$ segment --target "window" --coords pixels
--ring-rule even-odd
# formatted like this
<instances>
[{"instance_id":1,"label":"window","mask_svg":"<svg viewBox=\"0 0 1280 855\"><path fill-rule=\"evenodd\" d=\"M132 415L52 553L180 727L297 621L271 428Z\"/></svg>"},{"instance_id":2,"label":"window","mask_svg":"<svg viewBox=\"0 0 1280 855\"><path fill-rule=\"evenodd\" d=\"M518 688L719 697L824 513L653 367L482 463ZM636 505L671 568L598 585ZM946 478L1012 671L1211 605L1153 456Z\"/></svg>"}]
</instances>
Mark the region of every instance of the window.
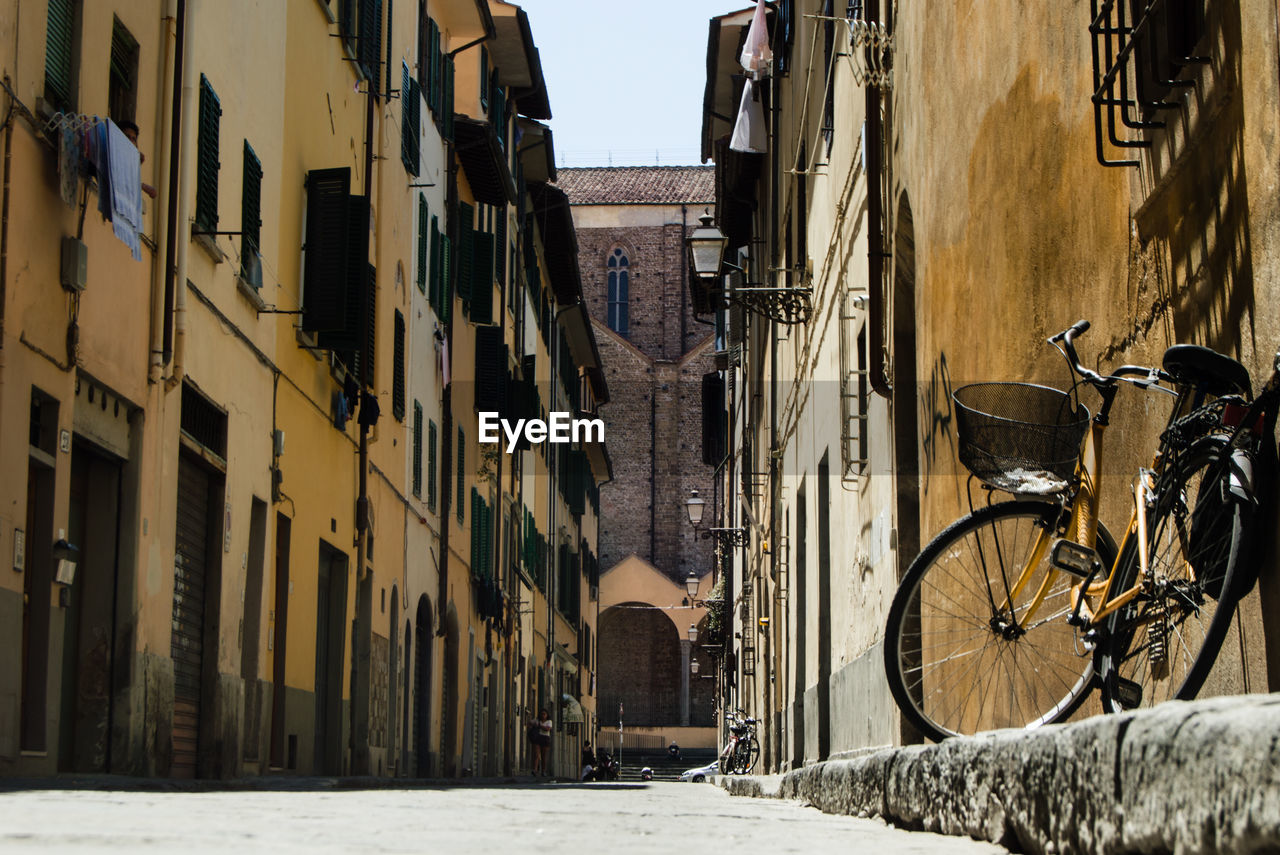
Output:
<instances>
[{"instance_id":1,"label":"window","mask_svg":"<svg viewBox=\"0 0 1280 855\"><path fill-rule=\"evenodd\" d=\"M834 75L831 70L835 52L835 35L834 6L833 0L824 0L821 14L826 18L823 23L824 53L824 76L830 81L826 87L826 92L823 113L822 129L828 152L832 144L834 132L834 108L835 104Z\"/></svg>"},{"instance_id":2,"label":"window","mask_svg":"<svg viewBox=\"0 0 1280 855\"><path fill-rule=\"evenodd\" d=\"M480 50L479 67L479 80L480 90L479 94L481 109L487 113L489 106L489 82L490 84L488 53L487 48L482 45Z\"/></svg>"},{"instance_id":3,"label":"window","mask_svg":"<svg viewBox=\"0 0 1280 855\"><path fill-rule=\"evenodd\" d=\"M119 19L115 17L113 24L109 70L109 84L108 103L109 115L117 124L136 121L137 80L139 52L138 43L121 23Z\"/></svg>"},{"instance_id":4,"label":"window","mask_svg":"<svg viewBox=\"0 0 1280 855\"><path fill-rule=\"evenodd\" d=\"M625 336L629 333L628 295L629 289L629 259L621 248L615 248L607 261L608 299L608 326L619 334Z\"/></svg>"},{"instance_id":5,"label":"window","mask_svg":"<svg viewBox=\"0 0 1280 855\"><path fill-rule=\"evenodd\" d=\"M465 463L465 439L463 429L459 427L457 433L457 462L456 485L456 511L459 524L464 521L464 511L465 479L464 475Z\"/></svg>"},{"instance_id":6,"label":"window","mask_svg":"<svg viewBox=\"0 0 1280 855\"><path fill-rule=\"evenodd\" d=\"M241 224L241 277L260 290L262 282L259 253L261 225L260 211L261 205L261 185L263 174L260 162L247 140L244 143L244 150Z\"/></svg>"},{"instance_id":7,"label":"window","mask_svg":"<svg viewBox=\"0 0 1280 855\"><path fill-rule=\"evenodd\" d=\"M75 34L80 8L79 0L49 0L47 19L44 98L57 110L70 111L73 107L74 84L76 75Z\"/></svg>"},{"instance_id":8,"label":"window","mask_svg":"<svg viewBox=\"0 0 1280 855\"><path fill-rule=\"evenodd\" d=\"M417 258L416 282L419 290L423 295L427 293L428 266L429 262L428 251L428 226L429 214L427 202L424 194L420 193L418 203ZM433 281L433 286L430 300L432 307L436 308L436 295ZM436 242L433 234L431 240L433 247Z\"/></svg>"},{"instance_id":9,"label":"window","mask_svg":"<svg viewBox=\"0 0 1280 855\"><path fill-rule=\"evenodd\" d=\"M437 485L436 481L437 463L437 424L432 420L428 420L427 445L427 506L432 511L436 510L437 496Z\"/></svg>"},{"instance_id":10,"label":"window","mask_svg":"<svg viewBox=\"0 0 1280 855\"><path fill-rule=\"evenodd\" d=\"M405 321L403 315L397 308L394 319L394 338L392 391L393 401L393 415L399 421L403 421L405 416L406 391L405 386Z\"/></svg>"},{"instance_id":11,"label":"window","mask_svg":"<svg viewBox=\"0 0 1280 855\"><path fill-rule=\"evenodd\" d=\"M220 102L207 77L202 74L200 82L197 166L195 232L213 232L217 230L218 218L219 131L221 111Z\"/></svg>"},{"instance_id":12,"label":"window","mask_svg":"<svg viewBox=\"0 0 1280 855\"><path fill-rule=\"evenodd\" d=\"M414 400L412 471L412 492L415 497L421 497L422 483L423 410L419 401Z\"/></svg>"},{"instance_id":13,"label":"window","mask_svg":"<svg viewBox=\"0 0 1280 855\"><path fill-rule=\"evenodd\" d=\"M402 113L402 160L408 173L418 177L420 169L420 114L421 96L418 82L411 76L408 65L402 63L402 82L401 91Z\"/></svg>"}]
</instances>

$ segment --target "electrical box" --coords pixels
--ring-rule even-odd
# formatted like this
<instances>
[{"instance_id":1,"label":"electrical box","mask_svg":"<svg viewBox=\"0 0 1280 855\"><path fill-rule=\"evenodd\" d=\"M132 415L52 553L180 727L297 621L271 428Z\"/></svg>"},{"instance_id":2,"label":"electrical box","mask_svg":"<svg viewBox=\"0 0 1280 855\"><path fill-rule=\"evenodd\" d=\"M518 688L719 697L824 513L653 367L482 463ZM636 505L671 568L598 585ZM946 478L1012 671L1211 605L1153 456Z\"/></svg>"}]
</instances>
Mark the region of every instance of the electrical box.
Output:
<instances>
[{"instance_id":1,"label":"electrical box","mask_svg":"<svg viewBox=\"0 0 1280 855\"><path fill-rule=\"evenodd\" d=\"M87 246L77 238L69 236L63 236L61 247L61 257L60 276L62 287L69 291L82 291L86 288L87 274Z\"/></svg>"}]
</instances>

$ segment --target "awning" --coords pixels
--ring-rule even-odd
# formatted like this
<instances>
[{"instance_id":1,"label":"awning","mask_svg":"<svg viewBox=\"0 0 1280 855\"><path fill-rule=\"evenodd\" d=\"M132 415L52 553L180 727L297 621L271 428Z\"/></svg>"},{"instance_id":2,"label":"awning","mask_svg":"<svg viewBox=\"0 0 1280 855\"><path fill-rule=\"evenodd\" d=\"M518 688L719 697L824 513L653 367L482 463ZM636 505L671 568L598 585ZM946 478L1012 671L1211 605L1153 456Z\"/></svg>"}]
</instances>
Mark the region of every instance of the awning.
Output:
<instances>
[{"instance_id":1,"label":"awning","mask_svg":"<svg viewBox=\"0 0 1280 855\"><path fill-rule=\"evenodd\" d=\"M562 714L561 721L565 723L583 723L585 720L584 712L579 702L572 696L566 693L562 695Z\"/></svg>"},{"instance_id":2,"label":"awning","mask_svg":"<svg viewBox=\"0 0 1280 855\"><path fill-rule=\"evenodd\" d=\"M455 120L456 152L474 196L477 201L493 205L501 205L515 202L517 198L515 184L506 160L506 155L491 124L487 122L456 114Z\"/></svg>"}]
</instances>

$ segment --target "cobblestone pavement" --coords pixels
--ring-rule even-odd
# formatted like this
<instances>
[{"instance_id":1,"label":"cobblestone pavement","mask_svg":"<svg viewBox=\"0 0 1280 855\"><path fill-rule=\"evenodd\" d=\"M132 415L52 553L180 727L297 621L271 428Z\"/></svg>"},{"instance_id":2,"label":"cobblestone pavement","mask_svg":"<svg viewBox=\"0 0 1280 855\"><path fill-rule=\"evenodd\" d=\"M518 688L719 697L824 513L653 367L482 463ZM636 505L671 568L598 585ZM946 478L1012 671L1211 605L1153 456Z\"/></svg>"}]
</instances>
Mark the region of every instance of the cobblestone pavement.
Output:
<instances>
[{"instance_id":1,"label":"cobblestone pavement","mask_svg":"<svg viewBox=\"0 0 1280 855\"><path fill-rule=\"evenodd\" d=\"M1004 853L1004 849L988 843L892 828L878 821L825 814L796 802L735 798L712 784L580 785L528 782L409 789L334 789L332 785L280 784L288 789L182 792L41 789L0 793L0 852L178 852L182 853L267 851L286 853L348 852L553 853L783 853L793 852Z\"/></svg>"}]
</instances>

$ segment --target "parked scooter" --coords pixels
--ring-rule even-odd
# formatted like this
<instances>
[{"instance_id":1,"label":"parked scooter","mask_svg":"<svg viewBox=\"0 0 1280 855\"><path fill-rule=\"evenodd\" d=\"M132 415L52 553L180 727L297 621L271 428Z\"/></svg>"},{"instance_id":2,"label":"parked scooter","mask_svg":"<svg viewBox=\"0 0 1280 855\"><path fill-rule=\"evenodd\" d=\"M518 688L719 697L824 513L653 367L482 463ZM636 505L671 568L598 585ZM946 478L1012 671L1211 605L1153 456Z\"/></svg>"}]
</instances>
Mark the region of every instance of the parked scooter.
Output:
<instances>
[{"instance_id":1,"label":"parked scooter","mask_svg":"<svg viewBox=\"0 0 1280 855\"><path fill-rule=\"evenodd\" d=\"M620 764L613 756L603 749L597 749L596 756L596 762L593 773L595 781L612 781L618 779L620 772Z\"/></svg>"}]
</instances>

